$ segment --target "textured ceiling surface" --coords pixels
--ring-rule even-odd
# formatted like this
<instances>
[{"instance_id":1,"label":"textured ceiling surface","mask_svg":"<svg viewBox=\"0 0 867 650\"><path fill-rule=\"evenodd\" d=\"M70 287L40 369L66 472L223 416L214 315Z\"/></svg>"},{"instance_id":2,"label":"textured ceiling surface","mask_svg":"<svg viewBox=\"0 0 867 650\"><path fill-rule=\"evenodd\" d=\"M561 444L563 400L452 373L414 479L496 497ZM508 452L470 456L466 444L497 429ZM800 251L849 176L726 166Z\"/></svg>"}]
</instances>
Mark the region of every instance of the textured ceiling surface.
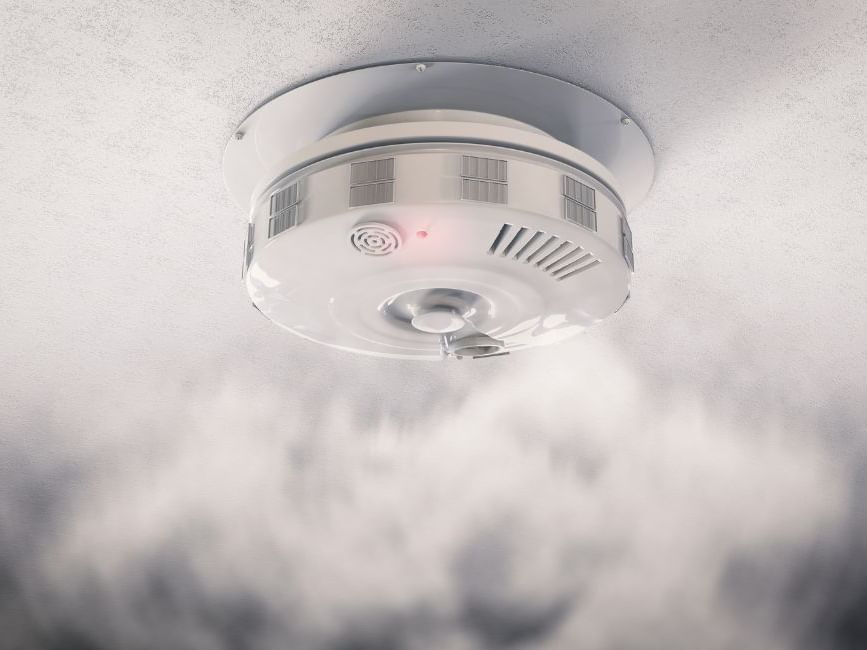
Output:
<instances>
[{"instance_id":1,"label":"textured ceiling surface","mask_svg":"<svg viewBox=\"0 0 867 650\"><path fill-rule=\"evenodd\" d=\"M104 467L125 466L117 459L156 453L141 440L176 416L197 422L196 407L233 418L245 409L268 411L277 386L291 396L293 426L315 430L341 404L366 426L383 419L414 427L433 410L458 421L475 396L497 405L489 385L516 387L502 397L512 405L523 389L554 409L527 375L546 381L544 363L575 393L590 392L598 379L614 408L635 406L618 400L601 349L652 394L648 414L688 393L736 423L749 422L763 432L769 419L831 452L832 461L863 468L867 393L867 12L863 3L844 0L741 2L543 2L379 1L17 2L3 0L0 24L0 323L0 413L4 434L3 474L4 514L18 531L0 539L8 547L27 546L43 520L66 531L51 489L82 481L93 498L103 500L117 488ZM572 81L611 100L636 119L654 144L658 172L650 195L632 215L637 268L627 308L580 339L538 355L526 354L480 363L414 364L354 357L314 346L277 330L251 308L238 276L246 211L230 203L222 184L220 155L234 128L256 105L289 86L352 67L408 59L462 59L523 67ZM506 646L521 635L493 615L476 617L476 638ZM582 639L583 647L640 647L620 637L610 642L612 625L581 637L566 623L562 639ZM41 574L4 569L29 597L53 584ZM147 643L119 641L125 632L101 629L94 637L116 647L146 647ZM733 639L721 632L703 644L670 642L667 647L726 647ZM162 647L216 647L201 638L174 637ZM320 629L313 625L296 647L315 647ZM609 422L603 406L584 404L595 420ZM32 611L22 604L2 615L20 620ZM150 506L132 503L123 510L152 517ZM435 647L474 647L452 636ZM791 495L807 495L813 482L791 486ZM405 647L391 641L338 647ZM389 629L412 627L414 613ZM404 596L389 592L382 607ZM225 384L243 386L227 398ZM643 609L642 625L657 619ZM211 448L208 436L190 441ZM566 640L549 647L576 647Z\"/></svg>"}]
</instances>

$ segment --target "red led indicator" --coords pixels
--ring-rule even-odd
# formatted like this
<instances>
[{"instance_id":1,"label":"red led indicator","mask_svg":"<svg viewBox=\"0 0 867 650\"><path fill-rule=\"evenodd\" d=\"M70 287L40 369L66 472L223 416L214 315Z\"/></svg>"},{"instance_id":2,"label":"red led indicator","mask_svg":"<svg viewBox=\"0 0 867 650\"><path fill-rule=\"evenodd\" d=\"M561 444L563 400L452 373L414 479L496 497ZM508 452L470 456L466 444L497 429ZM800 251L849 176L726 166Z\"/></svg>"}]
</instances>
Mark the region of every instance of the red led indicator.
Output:
<instances>
[{"instance_id":1,"label":"red led indicator","mask_svg":"<svg viewBox=\"0 0 867 650\"><path fill-rule=\"evenodd\" d=\"M429 233L425 230L420 230L416 232L416 236L421 239L423 239L427 237Z\"/></svg>"}]
</instances>

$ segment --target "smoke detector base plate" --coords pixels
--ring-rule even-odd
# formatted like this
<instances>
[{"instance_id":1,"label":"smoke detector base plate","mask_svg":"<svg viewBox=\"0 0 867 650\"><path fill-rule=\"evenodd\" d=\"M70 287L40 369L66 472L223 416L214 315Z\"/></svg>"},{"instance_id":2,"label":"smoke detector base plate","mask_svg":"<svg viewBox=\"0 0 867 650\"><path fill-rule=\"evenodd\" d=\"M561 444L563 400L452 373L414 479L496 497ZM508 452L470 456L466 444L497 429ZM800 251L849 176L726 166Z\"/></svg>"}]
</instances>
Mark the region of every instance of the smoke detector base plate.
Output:
<instances>
[{"instance_id":1,"label":"smoke detector base plate","mask_svg":"<svg viewBox=\"0 0 867 650\"><path fill-rule=\"evenodd\" d=\"M633 261L627 211L644 197L652 181L653 161L649 143L639 128L612 104L572 84L523 70L471 63L435 62L424 64L396 64L356 70L321 79L287 92L255 110L240 126L225 150L224 170L229 193L251 213L242 274L255 306L277 324L302 337L339 348L375 355L419 359L489 356L562 340L617 311L628 296Z\"/></svg>"}]
</instances>

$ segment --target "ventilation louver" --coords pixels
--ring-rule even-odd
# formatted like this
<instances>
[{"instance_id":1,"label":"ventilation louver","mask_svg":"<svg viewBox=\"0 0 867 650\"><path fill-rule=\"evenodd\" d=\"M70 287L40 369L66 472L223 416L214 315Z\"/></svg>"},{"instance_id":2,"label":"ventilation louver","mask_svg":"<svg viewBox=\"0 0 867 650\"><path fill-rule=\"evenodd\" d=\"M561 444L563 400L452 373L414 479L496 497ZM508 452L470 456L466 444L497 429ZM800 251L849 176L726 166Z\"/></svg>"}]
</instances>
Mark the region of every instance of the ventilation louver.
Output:
<instances>
[{"instance_id":1,"label":"ventilation louver","mask_svg":"<svg viewBox=\"0 0 867 650\"><path fill-rule=\"evenodd\" d=\"M589 229L595 232L597 228L597 222L595 190L575 179L564 175L563 180L563 201L564 211L563 215L566 220Z\"/></svg>"},{"instance_id":2,"label":"ventilation louver","mask_svg":"<svg viewBox=\"0 0 867 650\"><path fill-rule=\"evenodd\" d=\"M244 245L244 255L242 273L242 279L248 268L253 258L254 248L254 225L252 222L247 224L247 233Z\"/></svg>"},{"instance_id":3,"label":"ventilation louver","mask_svg":"<svg viewBox=\"0 0 867 650\"><path fill-rule=\"evenodd\" d=\"M461 199L466 200L504 204L508 203L508 170L507 161L503 160L463 155L461 163Z\"/></svg>"},{"instance_id":4,"label":"ventilation louver","mask_svg":"<svg viewBox=\"0 0 867 650\"><path fill-rule=\"evenodd\" d=\"M501 226L487 253L534 265L559 281L572 277L597 266L600 262L595 256L578 245L554 235L524 227L516 227L506 223Z\"/></svg>"},{"instance_id":5,"label":"ventilation louver","mask_svg":"<svg viewBox=\"0 0 867 650\"><path fill-rule=\"evenodd\" d=\"M269 235L269 239L285 231L298 225L299 221L299 193L298 184L296 183L274 193L271 197L270 206Z\"/></svg>"},{"instance_id":6,"label":"ventilation louver","mask_svg":"<svg viewBox=\"0 0 867 650\"><path fill-rule=\"evenodd\" d=\"M394 158L351 163L350 182L350 196L349 203L350 207L357 207L376 204L389 203L394 202Z\"/></svg>"},{"instance_id":7,"label":"ventilation louver","mask_svg":"<svg viewBox=\"0 0 867 650\"><path fill-rule=\"evenodd\" d=\"M621 218L622 248L624 257L631 271L634 271L634 259L632 237L632 232L626 218Z\"/></svg>"}]
</instances>

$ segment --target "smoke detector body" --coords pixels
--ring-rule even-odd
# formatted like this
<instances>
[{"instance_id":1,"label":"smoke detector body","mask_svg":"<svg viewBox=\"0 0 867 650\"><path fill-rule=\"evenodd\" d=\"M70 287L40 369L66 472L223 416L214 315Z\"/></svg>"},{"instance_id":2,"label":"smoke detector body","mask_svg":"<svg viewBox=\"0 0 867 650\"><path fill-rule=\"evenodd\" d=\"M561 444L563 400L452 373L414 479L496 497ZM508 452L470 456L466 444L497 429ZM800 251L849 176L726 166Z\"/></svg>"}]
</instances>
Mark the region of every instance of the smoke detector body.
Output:
<instances>
[{"instance_id":1,"label":"smoke detector body","mask_svg":"<svg viewBox=\"0 0 867 650\"><path fill-rule=\"evenodd\" d=\"M628 298L633 265L631 235L626 215L646 194L652 182L653 158L649 142L634 122L610 103L572 84L523 70L470 63L394 64L356 70L314 81L279 96L257 109L241 124L224 155L226 185L236 202L251 209L242 273L253 304L272 321L298 335L326 345L373 355L420 359L490 356L564 340L618 310Z\"/></svg>"}]
</instances>

